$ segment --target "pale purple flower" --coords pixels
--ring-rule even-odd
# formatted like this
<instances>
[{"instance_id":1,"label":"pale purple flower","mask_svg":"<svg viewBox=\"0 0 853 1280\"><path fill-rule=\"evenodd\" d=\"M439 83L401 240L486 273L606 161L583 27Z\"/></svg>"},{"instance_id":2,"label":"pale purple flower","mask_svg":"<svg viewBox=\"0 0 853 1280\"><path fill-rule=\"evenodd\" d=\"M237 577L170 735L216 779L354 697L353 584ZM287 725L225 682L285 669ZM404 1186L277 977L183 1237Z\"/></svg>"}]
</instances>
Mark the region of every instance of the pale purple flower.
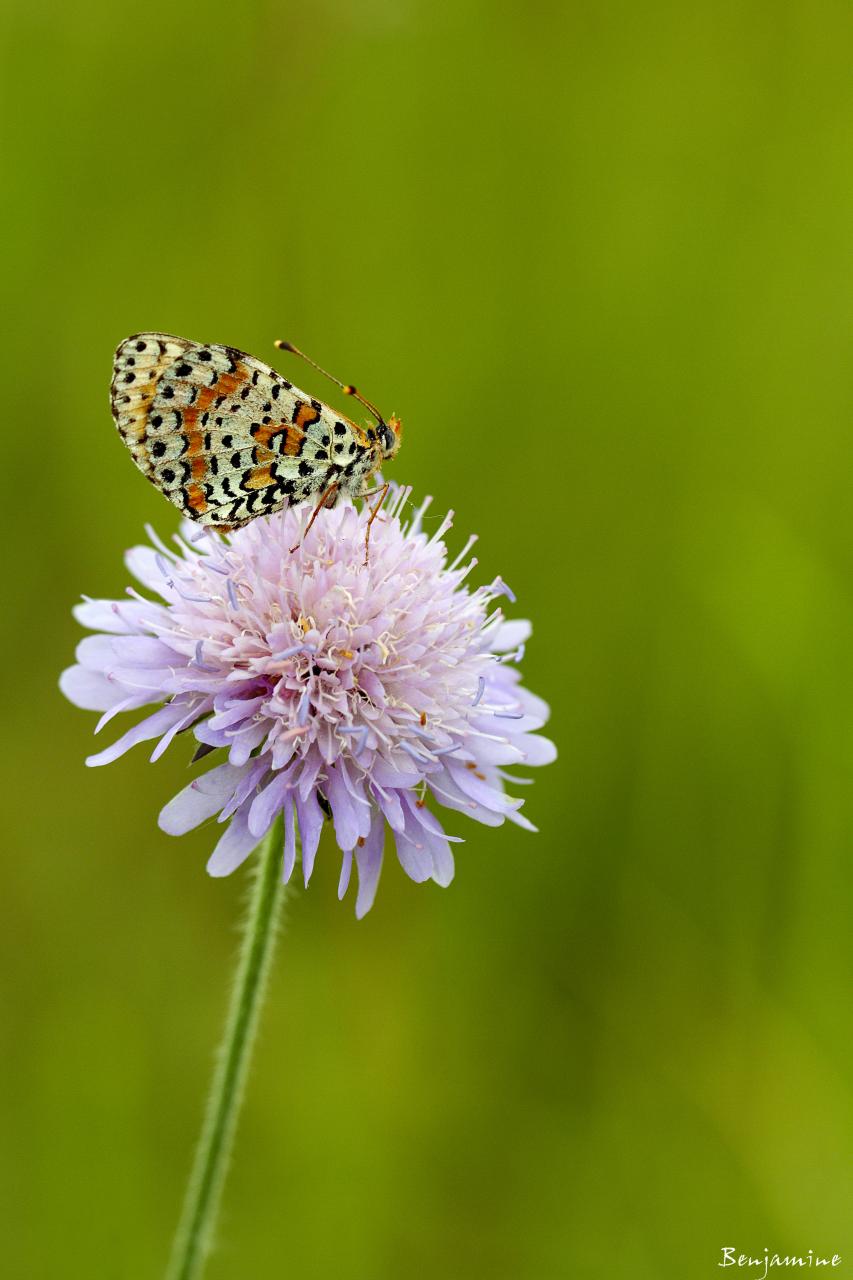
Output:
<instances>
[{"instance_id":1,"label":"pale purple flower","mask_svg":"<svg viewBox=\"0 0 853 1280\"><path fill-rule=\"evenodd\" d=\"M535 831L505 790L506 766L546 764L555 758L554 744L535 733L547 720L548 706L521 686L518 666L531 625L505 619L496 598L514 596L500 579L471 591L464 582L477 560L466 561L473 537L450 565L443 539L452 522L449 515L429 535L421 528L428 499L407 525L402 519L410 491L402 489L372 528L368 566L364 554L367 510L345 505L321 512L298 552L290 553L307 522L307 508L285 509L222 537L185 525L172 551L149 531L154 547L135 547L126 556L127 567L156 600L130 589L127 601L87 600L75 608L77 620L98 633L82 640L60 688L79 707L102 711L97 733L119 712L162 704L87 764L108 764L139 742L158 739L151 760L156 760L180 732L190 729L200 745L196 757L222 750L228 758L193 781L163 808L161 829L176 836L213 817L227 825L207 864L211 875L225 876L239 866L283 813L285 878L293 873L298 826L305 883L309 882L324 820L330 817L343 860L338 896L346 892L354 856L359 878L356 911L359 918L373 905L388 824L400 863L412 880L449 884L454 871L451 841L427 801L465 814L493 827L509 820Z\"/></svg>"}]
</instances>

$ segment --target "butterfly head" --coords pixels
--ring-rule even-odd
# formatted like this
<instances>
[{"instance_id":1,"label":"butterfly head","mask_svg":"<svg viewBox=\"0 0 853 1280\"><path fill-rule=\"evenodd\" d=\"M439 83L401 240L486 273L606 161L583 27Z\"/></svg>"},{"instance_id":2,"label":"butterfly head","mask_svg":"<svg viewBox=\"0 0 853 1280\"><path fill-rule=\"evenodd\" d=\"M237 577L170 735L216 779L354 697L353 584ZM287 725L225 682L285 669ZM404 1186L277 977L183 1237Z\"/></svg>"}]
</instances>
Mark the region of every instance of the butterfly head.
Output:
<instances>
[{"instance_id":1,"label":"butterfly head","mask_svg":"<svg viewBox=\"0 0 853 1280\"><path fill-rule=\"evenodd\" d=\"M391 460L396 454L400 446L402 431L402 423L396 415L391 415L387 423L381 422L377 430L378 439L381 446L384 460Z\"/></svg>"}]
</instances>

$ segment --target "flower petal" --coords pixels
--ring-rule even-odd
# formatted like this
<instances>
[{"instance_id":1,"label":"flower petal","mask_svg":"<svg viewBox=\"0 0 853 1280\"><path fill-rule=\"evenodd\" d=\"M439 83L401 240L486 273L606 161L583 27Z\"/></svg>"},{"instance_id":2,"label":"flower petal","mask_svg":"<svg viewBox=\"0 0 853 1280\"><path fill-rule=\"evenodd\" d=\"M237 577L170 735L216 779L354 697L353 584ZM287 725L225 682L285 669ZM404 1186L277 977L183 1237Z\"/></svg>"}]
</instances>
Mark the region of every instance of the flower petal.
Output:
<instances>
[{"instance_id":1,"label":"flower petal","mask_svg":"<svg viewBox=\"0 0 853 1280\"><path fill-rule=\"evenodd\" d=\"M243 863L260 841L248 828L248 810L244 807L235 814L225 832L217 844L207 864L207 870L210 875L216 877L227 876Z\"/></svg>"},{"instance_id":2,"label":"flower petal","mask_svg":"<svg viewBox=\"0 0 853 1280\"><path fill-rule=\"evenodd\" d=\"M231 739L225 730L220 731L212 729L209 720L205 720L196 725L193 730L194 737L201 743L214 748L230 748Z\"/></svg>"},{"instance_id":3,"label":"flower petal","mask_svg":"<svg viewBox=\"0 0 853 1280\"><path fill-rule=\"evenodd\" d=\"M107 671L114 667L156 669L187 666L188 659L155 637L135 635L109 635L101 634L84 637L78 644L75 657L80 664L90 670Z\"/></svg>"},{"instance_id":4,"label":"flower petal","mask_svg":"<svg viewBox=\"0 0 853 1280\"><path fill-rule=\"evenodd\" d=\"M260 838L260 834L268 829L272 822L285 805L286 798L293 784L287 774L280 771L273 778L253 800L248 815L249 828Z\"/></svg>"},{"instance_id":5,"label":"flower petal","mask_svg":"<svg viewBox=\"0 0 853 1280\"><path fill-rule=\"evenodd\" d=\"M403 833L395 833L396 850L399 862L408 876L418 884L432 878L433 868L432 856L430 852L422 841L415 842Z\"/></svg>"},{"instance_id":6,"label":"flower petal","mask_svg":"<svg viewBox=\"0 0 853 1280\"><path fill-rule=\"evenodd\" d=\"M400 795L406 793L392 790L386 790L376 785L374 792L376 801L384 816L393 830L404 830L406 821L400 800Z\"/></svg>"},{"instance_id":7,"label":"flower petal","mask_svg":"<svg viewBox=\"0 0 853 1280\"><path fill-rule=\"evenodd\" d=\"M513 689L509 701L504 694L487 691L487 695L494 706L501 709L494 711L491 707L482 714L471 715L470 723L472 728L483 734L511 735L523 742L525 734L542 728L545 722L543 717L526 715L519 712L517 694Z\"/></svg>"},{"instance_id":8,"label":"flower petal","mask_svg":"<svg viewBox=\"0 0 853 1280\"><path fill-rule=\"evenodd\" d=\"M538 833L538 828L519 811L507 813L507 819L524 829L534 833Z\"/></svg>"},{"instance_id":9,"label":"flower petal","mask_svg":"<svg viewBox=\"0 0 853 1280\"><path fill-rule=\"evenodd\" d=\"M555 744L549 739L537 734L526 734L520 741L520 745L523 755L522 763L532 766L546 765L552 763L557 757L557 749Z\"/></svg>"},{"instance_id":10,"label":"flower petal","mask_svg":"<svg viewBox=\"0 0 853 1280\"><path fill-rule=\"evenodd\" d=\"M455 870L454 860L449 841L437 818L423 805L419 806L410 792L405 798L405 804L407 811L407 834L412 840L424 844L432 858L432 879L442 887L447 887L453 879Z\"/></svg>"},{"instance_id":11,"label":"flower petal","mask_svg":"<svg viewBox=\"0 0 853 1280\"><path fill-rule=\"evenodd\" d=\"M461 793L494 812L503 813L519 808L522 802L506 795L500 783L499 777L493 773L491 778L483 774L480 770L456 763L451 759L447 762L445 776L452 779ZM493 786L492 778L498 784Z\"/></svg>"},{"instance_id":12,"label":"flower petal","mask_svg":"<svg viewBox=\"0 0 853 1280\"><path fill-rule=\"evenodd\" d=\"M156 592L171 603L179 598L173 587L168 586L167 575L162 572L159 566L163 559L152 547L140 545L130 549L125 555L125 565L132 575L148 589Z\"/></svg>"},{"instance_id":13,"label":"flower petal","mask_svg":"<svg viewBox=\"0 0 853 1280\"><path fill-rule=\"evenodd\" d=\"M358 807L337 769L330 768L325 786L325 792L332 810L334 826L338 845L343 851L352 850L361 834L361 822Z\"/></svg>"},{"instance_id":14,"label":"flower petal","mask_svg":"<svg viewBox=\"0 0 853 1280\"><path fill-rule=\"evenodd\" d=\"M167 704L135 726L108 748L86 759L86 764L92 768L112 762L138 743L158 737L169 729L186 714L186 707L182 704Z\"/></svg>"},{"instance_id":15,"label":"flower petal","mask_svg":"<svg viewBox=\"0 0 853 1280\"><path fill-rule=\"evenodd\" d=\"M381 812L374 809L370 830L363 844L356 846L355 853L359 881L355 912L357 919L363 918L373 905L382 867L385 832L385 821Z\"/></svg>"},{"instance_id":16,"label":"flower petal","mask_svg":"<svg viewBox=\"0 0 853 1280\"><path fill-rule=\"evenodd\" d=\"M299 794L296 799L296 807L301 843L301 855L305 887L308 887L325 819L315 793L312 792L304 798Z\"/></svg>"},{"instance_id":17,"label":"flower petal","mask_svg":"<svg viewBox=\"0 0 853 1280\"><path fill-rule=\"evenodd\" d=\"M85 710L107 711L127 697L127 690L119 684L110 680L101 671L91 671L81 666L77 665L66 669L60 676L59 686L65 697L75 705Z\"/></svg>"},{"instance_id":18,"label":"flower petal","mask_svg":"<svg viewBox=\"0 0 853 1280\"><path fill-rule=\"evenodd\" d=\"M231 817L234 812L243 805L262 782L268 771L268 760L263 756L259 756L246 763L245 771L237 785L233 795L225 806L218 821L224 821ZM240 769L244 766L234 766Z\"/></svg>"},{"instance_id":19,"label":"flower petal","mask_svg":"<svg viewBox=\"0 0 853 1280\"><path fill-rule=\"evenodd\" d=\"M342 864L338 887L338 897L340 901L344 897L348 887L352 870L353 856L352 849L343 850L342 859Z\"/></svg>"},{"instance_id":20,"label":"flower petal","mask_svg":"<svg viewBox=\"0 0 853 1280\"><path fill-rule=\"evenodd\" d=\"M168 616L161 606L154 602L144 604L140 601L87 600L75 606L72 611L74 617L82 625L91 630L117 634L136 634L147 629L151 621L161 621Z\"/></svg>"},{"instance_id":21,"label":"flower petal","mask_svg":"<svg viewBox=\"0 0 853 1280\"><path fill-rule=\"evenodd\" d=\"M253 751L264 740L269 730L269 725L264 719L251 724L231 735L231 746L229 754L230 761L237 766L245 764L251 757Z\"/></svg>"},{"instance_id":22,"label":"flower petal","mask_svg":"<svg viewBox=\"0 0 853 1280\"><path fill-rule=\"evenodd\" d=\"M236 768L229 763L224 763L198 777L167 803L159 815L158 824L163 831L175 836L184 834L212 816L225 806L248 767Z\"/></svg>"},{"instance_id":23,"label":"flower petal","mask_svg":"<svg viewBox=\"0 0 853 1280\"><path fill-rule=\"evenodd\" d=\"M292 875L295 863L296 851L296 834L293 795L288 794L284 807L284 844L283 877L284 883L288 883Z\"/></svg>"},{"instance_id":24,"label":"flower petal","mask_svg":"<svg viewBox=\"0 0 853 1280\"><path fill-rule=\"evenodd\" d=\"M516 742L508 738L498 739L483 736L479 736L472 748L477 764L487 766L523 763L525 759L523 746L529 739L523 736Z\"/></svg>"},{"instance_id":25,"label":"flower petal","mask_svg":"<svg viewBox=\"0 0 853 1280\"><path fill-rule=\"evenodd\" d=\"M506 815L494 811L478 803L460 791L450 776L444 775L439 779L432 777L428 780L428 786L435 799L444 807L459 811L484 825L496 827L502 825Z\"/></svg>"},{"instance_id":26,"label":"flower petal","mask_svg":"<svg viewBox=\"0 0 853 1280\"><path fill-rule=\"evenodd\" d=\"M419 883L432 878L434 868L432 855L427 843L427 833L413 817L409 807L410 797L406 796L406 831L394 833L398 859L409 878Z\"/></svg>"},{"instance_id":27,"label":"flower petal","mask_svg":"<svg viewBox=\"0 0 853 1280\"><path fill-rule=\"evenodd\" d=\"M426 838L433 862L432 880L442 887L448 887L454 878L455 870L454 857L447 840L429 832Z\"/></svg>"},{"instance_id":28,"label":"flower petal","mask_svg":"<svg viewBox=\"0 0 853 1280\"><path fill-rule=\"evenodd\" d=\"M183 718L173 725L164 735L151 754L150 760L155 763L166 751L176 735L186 729L203 713L204 703L200 700L191 699L182 703L186 713Z\"/></svg>"},{"instance_id":29,"label":"flower petal","mask_svg":"<svg viewBox=\"0 0 853 1280\"><path fill-rule=\"evenodd\" d=\"M529 638L532 633L532 624L526 619L504 621L492 634L490 641L490 648L495 652L504 652L514 649Z\"/></svg>"},{"instance_id":30,"label":"flower petal","mask_svg":"<svg viewBox=\"0 0 853 1280\"><path fill-rule=\"evenodd\" d=\"M512 695L517 698L527 716L532 717L544 724L550 719L550 705L543 699L523 688L515 688Z\"/></svg>"},{"instance_id":31,"label":"flower petal","mask_svg":"<svg viewBox=\"0 0 853 1280\"><path fill-rule=\"evenodd\" d=\"M404 789L416 786L422 779L422 773L409 767L398 768L389 761L376 755L371 766L371 778L381 786L393 789ZM407 766L411 764L410 758L407 762Z\"/></svg>"}]
</instances>

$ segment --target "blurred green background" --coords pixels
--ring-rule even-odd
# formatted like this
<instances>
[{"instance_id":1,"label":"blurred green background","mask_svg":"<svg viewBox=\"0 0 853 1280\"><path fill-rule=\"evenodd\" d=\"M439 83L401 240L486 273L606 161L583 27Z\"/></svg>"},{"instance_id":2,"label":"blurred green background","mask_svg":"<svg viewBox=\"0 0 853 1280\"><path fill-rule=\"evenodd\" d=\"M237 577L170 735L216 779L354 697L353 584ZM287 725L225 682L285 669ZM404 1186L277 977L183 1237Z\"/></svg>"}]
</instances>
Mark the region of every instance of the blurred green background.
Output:
<instances>
[{"instance_id":1,"label":"blurred green background","mask_svg":"<svg viewBox=\"0 0 853 1280\"><path fill-rule=\"evenodd\" d=\"M535 624L525 682L551 701L560 759L524 794L541 834L463 826L453 887L415 886L387 859L375 909L361 925L335 895L339 858L325 843L312 886L289 909L209 1280L673 1278L715 1276L722 1250L839 1253L852 1268L853 1040L850 1015L853 812L853 524L850 459L853 292L853 25L849 3L435 3L382 0L66 6L5 0L2 18L4 322L6 479L4 774L0 1211L6 1276L135 1280L160 1275L179 1207L226 997L245 878L207 879L210 827L176 842L156 830L158 808L188 780L184 745L152 767L143 748L104 771L84 769L95 718L62 702L55 683L80 634L69 613L78 594L121 595L128 580L120 559L148 519L168 535L176 516L131 466L111 423L107 394L112 348L128 332L153 327L273 356L272 338L287 335L407 423L396 476L458 511L455 539L479 531L482 580L501 571Z\"/></svg>"}]
</instances>

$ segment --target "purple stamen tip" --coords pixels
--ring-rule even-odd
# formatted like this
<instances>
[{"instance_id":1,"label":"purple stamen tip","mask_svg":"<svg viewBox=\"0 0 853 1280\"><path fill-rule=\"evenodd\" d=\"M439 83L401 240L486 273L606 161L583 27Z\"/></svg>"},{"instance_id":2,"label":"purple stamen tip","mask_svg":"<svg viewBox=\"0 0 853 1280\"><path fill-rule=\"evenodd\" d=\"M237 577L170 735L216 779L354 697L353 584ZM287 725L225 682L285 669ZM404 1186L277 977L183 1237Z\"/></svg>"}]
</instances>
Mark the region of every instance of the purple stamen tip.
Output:
<instances>
[{"instance_id":1,"label":"purple stamen tip","mask_svg":"<svg viewBox=\"0 0 853 1280\"><path fill-rule=\"evenodd\" d=\"M233 582L229 576L226 582L227 591L230 604L235 611L239 606L238 600Z\"/></svg>"},{"instance_id":2,"label":"purple stamen tip","mask_svg":"<svg viewBox=\"0 0 853 1280\"><path fill-rule=\"evenodd\" d=\"M287 649L271 655L274 660L281 661L288 659L301 653L313 654L317 652L316 646L302 643L291 647Z\"/></svg>"},{"instance_id":3,"label":"purple stamen tip","mask_svg":"<svg viewBox=\"0 0 853 1280\"><path fill-rule=\"evenodd\" d=\"M189 592L182 590L175 580L170 580L169 585L174 588L183 599L189 602L200 603L210 603L210 598L206 596L195 595Z\"/></svg>"},{"instance_id":4,"label":"purple stamen tip","mask_svg":"<svg viewBox=\"0 0 853 1280\"><path fill-rule=\"evenodd\" d=\"M497 661L504 663L519 662L523 659L525 651L525 645L522 641L518 646L515 651L501 655L497 655Z\"/></svg>"},{"instance_id":5,"label":"purple stamen tip","mask_svg":"<svg viewBox=\"0 0 853 1280\"><path fill-rule=\"evenodd\" d=\"M521 719L525 716L523 712L495 712L493 713L496 718Z\"/></svg>"},{"instance_id":6,"label":"purple stamen tip","mask_svg":"<svg viewBox=\"0 0 853 1280\"><path fill-rule=\"evenodd\" d=\"M476 707L482 699L485 689L486 680L482 675L478 677L478 685L476 694L471 704L473 708Z\"/></svg>"},{"instance_id":7,"label":"purple stamen tip","mask_svg":"<svg viewBox=\"0 0 853 1280\"><path fill-rule=\"evenodd\" d=\"M195 655L193 661L193 665L199 670L210 673L219 673L219 667L205 662L203 659L203 641L199 640L196 645L195 650Z\"/></svg>"}]
</instances>

